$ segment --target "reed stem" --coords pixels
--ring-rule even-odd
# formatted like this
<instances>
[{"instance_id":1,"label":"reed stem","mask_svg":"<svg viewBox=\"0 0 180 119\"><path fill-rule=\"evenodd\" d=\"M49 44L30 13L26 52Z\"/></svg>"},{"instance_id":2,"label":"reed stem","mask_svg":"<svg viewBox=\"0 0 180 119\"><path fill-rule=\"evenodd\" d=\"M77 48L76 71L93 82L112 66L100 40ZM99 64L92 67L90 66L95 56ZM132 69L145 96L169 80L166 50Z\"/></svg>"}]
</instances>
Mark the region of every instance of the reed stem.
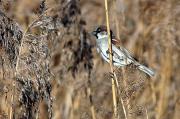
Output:
<instances>
[{"instance_id":1,"label":"reed stem","mask_svg":"<svg viewBox=\"0 0 180 119\"><path fill-rule=\"evenodd\" d=\"M112 47L110 33L109 19L108 12L108 2L109 1L105 0L105 5L106 19L106 23L108 35L108 39L109 49L110 54L109 52L110 61L109 64L110 62L111 73L114 74L112 60L113 62L112 51ZM117 118L117 105L116 92L115 81L112 77L111 79L112 83L112 92L113 104L114 114L114 118Z\"/></svg>"}]
</instances>

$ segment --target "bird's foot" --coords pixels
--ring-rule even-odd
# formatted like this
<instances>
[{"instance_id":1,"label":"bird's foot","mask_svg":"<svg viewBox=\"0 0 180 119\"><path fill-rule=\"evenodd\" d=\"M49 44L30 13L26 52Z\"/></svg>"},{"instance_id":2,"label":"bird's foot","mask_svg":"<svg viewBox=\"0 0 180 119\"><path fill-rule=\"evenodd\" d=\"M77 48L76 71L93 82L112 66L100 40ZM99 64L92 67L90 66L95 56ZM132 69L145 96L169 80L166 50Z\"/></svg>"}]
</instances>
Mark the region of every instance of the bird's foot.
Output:
<instances>
[{"instance_id":1,"label":"bird's foot","mask_svg":"<svg viewBox=\"0 0 180 119\"><path fill-rule=\"evenodd\" d=\"M110 78L114 78L114 73L110 72L109 73Z\"/></svg>"}]
</instances>

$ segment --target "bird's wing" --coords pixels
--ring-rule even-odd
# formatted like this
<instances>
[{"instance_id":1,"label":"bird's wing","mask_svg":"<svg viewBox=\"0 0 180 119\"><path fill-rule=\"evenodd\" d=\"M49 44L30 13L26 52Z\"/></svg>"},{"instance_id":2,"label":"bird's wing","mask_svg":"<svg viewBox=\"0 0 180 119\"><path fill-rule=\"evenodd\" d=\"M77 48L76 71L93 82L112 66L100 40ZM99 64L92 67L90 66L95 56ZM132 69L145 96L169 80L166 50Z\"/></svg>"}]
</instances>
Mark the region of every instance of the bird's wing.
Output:
<instances>
[{"instance_id":1,"label":"bird's wing","mask_svg":"<svg viewBox=\"0 0 180 119\"><path fill-rule=\"evenodd\" d=\"M123 52L124 55L133 61L135 61L135 59L134 59L129 51L123 47L118 48Z\"/></svg>"},{"instance_id":2,"label":"bird's wing","mask_svg":"<svg viewBox=\"0 0 180 119\"><path fill-rule=\"evenodd\" d=\"M128 58L134 61L134 59L130 53L129 51L122 47L121 48L121 44L120 40L112 38L114 39L111 40L113 45L115 45L116 48L117 46L119 50Z\"/></svg>"},{"instance_id":3,"label":"bird's wing","mask_svg":"<svg viewBox=\"0 0 180 119\"><path fill-rule=\"evenodd\" d=\"M117 59L122 60L124 59L124 56L123 55L119 55L119 54L112 50L112 52L113 60ZM107 57L108 56L109 56L110 53L108 49L106 52Z\"/></svg>"},{"instance_id":4,"label":"bird's wing","mask_svg":"<svg viewBox=\"0 0 180 119\"><path fill-rule=\"evenodd\" d=\"M111 40L112 44L119 46L120 46L120 40L114 39Z\"/></svg>"},{"instance_id":5,"label":"bird's wing","mask_svg":"<svg viewBox=\"0 0 180 119\"><path fill-rule=\"evenodd\" d=\"M112 39L112 44L118 47L119 51L120 49L122 53L128 58L135 62L136 61L135 58L133 58L131 54L128 50L123 47L120 46L120 40L116 39Z\"/></svg>"},{"instance_id":6,"label":"bird's wing","mask_svg":"<svg viewBox=\"0 0 180 119\"><path fill-rule=\"evenodd\" d=\"M115 46L116 45L112 45L112 50L113 62L116 63L118 64L116 65L123 66L129 64L134 61L131 60L131 58L127 57L123 51ZM106 54L109 55L109 51L107 49Z\"/></svg>"}]
</instances>

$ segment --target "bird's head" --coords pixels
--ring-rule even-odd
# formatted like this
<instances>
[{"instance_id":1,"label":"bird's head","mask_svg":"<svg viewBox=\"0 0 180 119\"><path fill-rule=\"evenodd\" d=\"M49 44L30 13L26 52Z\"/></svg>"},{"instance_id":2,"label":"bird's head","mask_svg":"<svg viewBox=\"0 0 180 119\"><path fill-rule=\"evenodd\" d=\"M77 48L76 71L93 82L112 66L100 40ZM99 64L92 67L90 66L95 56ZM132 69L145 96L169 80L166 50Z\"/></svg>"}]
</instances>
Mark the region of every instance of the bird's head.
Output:
<instances>
[{"instance_id":1,"label":"bird's head","mask_svg":"<svg viewBox=\"0 0 180 119\"><path fill-rule=\"evenodd\" d=\"M93 35L98 39L107 38L108 36L107 27L103 25L99 25L101 26L96 27L92 33L92 35ZM110 30L111 39L112 38L114 38L113 32Z\"/></svg>"}]
</instances>

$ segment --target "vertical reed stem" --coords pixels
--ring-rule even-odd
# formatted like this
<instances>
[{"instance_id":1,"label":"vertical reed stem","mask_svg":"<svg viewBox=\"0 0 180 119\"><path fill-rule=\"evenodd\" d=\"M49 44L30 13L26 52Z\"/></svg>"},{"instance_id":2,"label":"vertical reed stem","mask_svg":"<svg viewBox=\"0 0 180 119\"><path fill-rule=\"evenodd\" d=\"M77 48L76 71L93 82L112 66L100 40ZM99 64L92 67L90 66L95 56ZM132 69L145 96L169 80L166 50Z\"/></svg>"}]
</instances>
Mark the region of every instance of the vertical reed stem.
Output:
<instances>
[{"instance_id":1,"label":"vertical reed stem","mask_svg":"<svg viewBox=\"0 0 180 119\"><path fill-rule=\"evenodd\" d=\"M106 19L107 28L108 36L109 51L110 53L109 55L110 59L110 63L111 73L113 74L114 73L113 68L113 64L112 63L113 59L112 54L112 48L110 34L109 20L108 11L108 2L109 1L105 0L105 5ZM117 107L116 92L115 81L112 77L111 79L112 83L112 90L113 104L114 114L114 118L117 118Z\"/></svg>"}]
</instances>

